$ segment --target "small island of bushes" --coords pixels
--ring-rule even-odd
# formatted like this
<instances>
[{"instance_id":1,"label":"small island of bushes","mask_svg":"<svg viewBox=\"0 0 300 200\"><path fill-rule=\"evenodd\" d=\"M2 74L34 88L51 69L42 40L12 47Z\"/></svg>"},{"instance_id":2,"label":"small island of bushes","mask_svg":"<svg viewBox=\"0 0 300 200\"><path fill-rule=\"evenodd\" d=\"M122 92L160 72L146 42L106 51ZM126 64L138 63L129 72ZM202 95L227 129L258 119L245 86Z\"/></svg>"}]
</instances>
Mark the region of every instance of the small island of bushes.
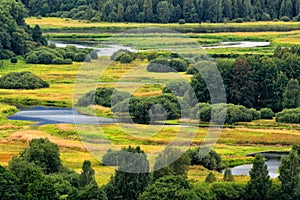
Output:
<instances>
[{"instance_id":1,"label":"small island of bushes","mask_svg":"<svg viewBox=\"0 0 300 200\"><path fill-rule=\"evenodd\" d=\"M0 78L0 88L3 89L32 89L47 88L50 86L49 83L48 83L30 72L26 71L24 72L12 72Z\"/></svg>"}]
</instances>

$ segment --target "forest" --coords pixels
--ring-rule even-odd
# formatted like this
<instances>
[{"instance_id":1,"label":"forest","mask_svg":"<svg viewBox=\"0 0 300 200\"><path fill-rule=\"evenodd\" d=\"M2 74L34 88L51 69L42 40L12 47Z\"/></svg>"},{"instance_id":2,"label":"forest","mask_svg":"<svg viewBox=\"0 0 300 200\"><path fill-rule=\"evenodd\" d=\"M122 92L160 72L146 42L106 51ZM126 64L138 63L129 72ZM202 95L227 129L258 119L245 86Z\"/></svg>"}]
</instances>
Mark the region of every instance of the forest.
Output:
<instances>
[{"instance_id":1,"label":"forest","mask_svg":"<svg viewBox=\"0 0 300 200\"><path fill-rule=\"evenodd\" d=\"M61 0L54 1L50 0L21 0L28 9L31 16L49 17L65 17L82 20L90 20L94 22L100 21L117 22L136 22L177 23L181 23L222 22L237 21L235 22L252 21L263 21L278 20L289 21L291 20L300 21L300 0L181 0L167 0L163 1L157 0L81 0L78 1L72 0L65 1Z\"/></svg>"}]
</instances>

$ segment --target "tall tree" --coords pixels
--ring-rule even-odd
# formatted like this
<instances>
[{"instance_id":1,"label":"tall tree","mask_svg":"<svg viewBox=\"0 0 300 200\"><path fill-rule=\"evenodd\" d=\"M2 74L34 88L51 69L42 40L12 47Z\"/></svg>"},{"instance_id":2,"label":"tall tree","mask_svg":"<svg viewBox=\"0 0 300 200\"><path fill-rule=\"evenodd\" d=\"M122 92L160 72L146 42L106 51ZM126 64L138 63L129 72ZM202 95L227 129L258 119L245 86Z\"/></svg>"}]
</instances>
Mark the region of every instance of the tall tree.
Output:
<instances>
[{"instance_id":1,"label":"tall tree","mask_svg":"<svg viewBox=\"0 0 300 200\"><path fill-rule=\"evenodd\" d=\"M154 21L153 20L153 9L152 0L144 0L143 11L145 15L147 23L148 22Z\"/></svg>"},{"instance_id":2,"label":"tall tree","mask_svg":"<svg viewBox=\"0 0 300 200\"><path fill-rule=\"evenodd\" d=\"M256 155L254 160L252 169L250 171L250 180L247 185L245 195L245 199L254 200L252 199L261 200L267 200L268 198L268 193L271 187L272 181L271 183L270 177L268 174L267 166L265 163L264 158L262 155L258 154L259 155Z\"/></svg>"},{"instance_id":3,"label":"tall tree","mask_svg":"<svg viewBox=\"0 0 300 200\"><path fill-rule=\"evenodd\" d=\"M233 9L232 4L232 0L224 0L223 3L223 9L224 7L223 11L223 15L224 17L229 19L230 20L231 20L233 16L232 15L232 11Z\"/></svg>"},{"instance_id":4,"label":"tall tree","mask_svg":"<svg viewBox=\"0 0 300 200\"><path fill-rule=\"evenodd\" d=\"M83 162L82 171L80 175L79 181L79 185L82 187L84 187L94 182L95 182L95 174L94 169L93 169L90 161L87 160Z\"/></svg>"},{"instance_id":5,"label":"tall tree","mask_svg":"<svg viewBox=\"0 0 300 200\"><path fill-rule=\"evenodd\" d=\"M281 182L281 193L282 195L281 199L290 200L298 199L300 195L299 194L299 171L300 173L299 166L299 157L297 152L298 151L292 150L287 157L283 157L279 168L279 172L280 174L279 179Z\"/></svg>"},{"instance_id":6,"label":"tall tree","mask_svg":"<svg viewBox=\"0 0 300 200\"><path fill-rule=\"evenodd\" d=\"M196 13L196 8L194 3L193 0L184 0L183 7L183 13L184 19L188 22L197 22L198 18L197 11Z\"/></svg>"},{"instance_id":7,"label":"tall tree","mask_svg":"<svg viewBox=\"0 0 300 200\"><path fill-rule=\"evenodd\" d=\"M294 79L290 79L288 83L284 92L283 96L284 100L283 103L283 107L286 108L290 109L291 108L295 108L299 107L300 103L300 88L298 80Z\"/></svg>"},{"instance_id":8,"label":"tall tree","mask_svg":"<svg viewBox=\"0 0 300 200\"><path fill-rule=\"evenodd\" d=\"M160 1L157 6L157 11L158 17L161 23L167 23L170 21L171 13L171 9L170 11L171 6L169 2L167 1Z\"/></svg>"}]
</instances>

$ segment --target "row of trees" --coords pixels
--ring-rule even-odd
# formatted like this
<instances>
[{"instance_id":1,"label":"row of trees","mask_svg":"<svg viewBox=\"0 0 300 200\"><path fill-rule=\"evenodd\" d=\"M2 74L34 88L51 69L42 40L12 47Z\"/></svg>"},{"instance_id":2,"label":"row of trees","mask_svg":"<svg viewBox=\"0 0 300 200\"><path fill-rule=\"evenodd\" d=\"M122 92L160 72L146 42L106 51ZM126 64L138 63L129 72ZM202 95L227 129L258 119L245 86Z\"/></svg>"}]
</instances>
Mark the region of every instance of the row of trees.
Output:
<instances>
[{"instance_id":1,"label":"row of trees","mask_svg":"<svg viewBox=\"0 0 300 200\"><path fill-rule=\"evenodd\" d=\"M73 0L66 1L60 0L54 1L46 0L42 1L36 0L21 0L29 10L30 15L55 16L72 17L75 19L84 19L96 21L115 21L138 22L157 22L161 23L176 22L183 18L186 22L203 22L207 21L214 22L223 22L225 19L230 20L241 18L248 20L269 20L284 17L293 18L299 14L300 2L297 0L185 0L181 1L177 0L136 0L138 1L128 0L121 1L119 0L81 0L77 1Z\"/></svg>"},{"instance_id":2,"label":"row of trees","mask_svg":"<svg viewBox=\"0 0 300 200\"><path fill-rule=\"evenodd\" d=\"M38 25L32 29L25 24L24 18L27 14L27 11L22 2L13 0L2 0L0 6L0 40L0 59L5 59L13 57L16 55L23 55L39 45L46 45L47 41L42 37L42 33Z\"/></svg>"},{"instance_id":3,"label":"row of trees","mask_svg":"<svg viewBox=\"0 0 300 200\"><path fill-rule=\"evenodd\" d=\"M237 105L243 105L249 108L253 107L257 109L265 108L269 108L276 112L280 111L284 108L295 108L299 106L299 87L300 73L299 69L300 59L300 46L296 46L291 48L282 48L278 47L275 52L273 57L259 56L255 56L241 57L234 61L230 60L219 60L216 64L222 76L227 98L227 102ZM210 94L207 88L206 83L197 70L189 70L195 73L192 79L191 85L198 98L199 102L210 102ZM218 78L218 75L213 71L211 66L215 64L207 61L201 61L192 66L204 73L210 73L210 80L214 80L214 78ZM212 88L219 87L210 82Z\"/></svg>"},{"instance_id":4,"label":"row of trees","mask_svg":"<svg viewBox=\"0 0 300 200\"><path fill-rule=\"evenodd\" d=\"M29 147L23 150L18 157L15 157L11 160L7 169L0 166L0 191L1 199L17 200L20 199L37 199L54 200L58 199L77 200L87 200L98 199L105 200L109 199L114 200L132 200L157 199L166 200L173 199L177 200L182 199L192 200L196 199L215 200L229 200L242 199L246 200L259 199L266 200L278 199L291 200L300 198L299 183L299 161L300 146L294 146L288 156L282 158L279 170L279 181L271 181L268 172L263 156L257 154L253 163L253 167L250 172L250 181L246 184L235 182L230 170L227 169L222 182L217 182L216 178L212 172L208 174L204 183L192 183L187 180L188 167L191 161L189 154L181 152L179 149L172 147L167 147L157 158L154 165L155 172L149 173L149 164L146 153L139 147L130 147L122 149L118 154L123 154L118 157L117 170L108 183L101 188L99 188L95 180L95 172L92 167L91 162L84 161L81 173L78 174L63 166L60 158L58 146L52 143L47 139L35 139L30 142ZM211 163L218 163L220 158L212 152L207 155L207 159L214 157L214 159L210 159ZM196 153L192 160L205 163L205 159L199 157ZM195 152L199 150L195 148Z\"/></svg>"}]
</instances>

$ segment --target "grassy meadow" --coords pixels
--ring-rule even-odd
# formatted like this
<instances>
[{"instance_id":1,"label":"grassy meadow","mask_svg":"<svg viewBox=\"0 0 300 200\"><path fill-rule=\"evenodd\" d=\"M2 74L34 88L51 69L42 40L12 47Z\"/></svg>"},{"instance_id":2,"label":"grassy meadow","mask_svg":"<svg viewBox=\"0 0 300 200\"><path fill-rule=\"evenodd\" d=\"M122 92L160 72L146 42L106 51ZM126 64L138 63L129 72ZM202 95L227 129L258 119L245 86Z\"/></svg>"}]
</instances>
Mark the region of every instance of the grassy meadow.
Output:
<instances>
[{"instance_id":1,"label":"grassy meadow","mask_svg":"<svg viewBox=\"0 0 300 200\"><path fill-rule=\"evenodd\" d=\"M96 180L101 185L105 184L114 173L115 168L102 166L94 156L88 152L85 145L81 142L81 138L102 137L108 138L117 148L139 145L146 153L154 152L162 149L167 144L174 139L178 131L178 127L164 127L157 134L147 137L126 134L119 125L101 125L102 135L96 135L91 131L78 135L78 126L65 124L34 126L32 122L14 121L6 119L8 115L18 111L15 106L28 106L37 105L67 107L72 107L72 101L75 79L83 63L74 63L70 65L40 65L26 64L23 58L19 58L18 64L13 64L7 59L0 68L0 77L10 72L30 71L50 83L50 88L34 90L10 90L0 89L0 164L6 166L11 158L15 156L27 146L29 141L34 138L47 137L53 142L59 145L63 162L67 166L80 173L83 160L91 160L96 173ZM170 40L168 45L184 44L192 38L203 46L207 46L221 42L234 41L271 41L271 47L253 48L205 49L210 55L223 54L256 54L271 55L277 45L289 46L295 44L300 44L300 22L257 22L218 24L154 24L124 23L90 23L82 21L58 18L45 18L41 19L27 18L25 22L32 26L39 24L44 31L47 38L52 40L81 41L94 41L99 42L107 40L119 32L133 28L156 27L173 29L178 31L187 32L188 40ZM245 163L251 163L253 158L245 156L250 153L266 151L288 151L294 143L300 143L300 125L277 123L273 120L259 120L249 123L240 123L233 127L224 128L214 148L222 157L227 166L233 166ZM114 62L105 70L99 81L99 86L115 87L117 82L125 83L117 86L123 90L131 92L134 96L151 96L161 94L163 87L171 80L183 78L189 80L192 76L184 74L168 73L167 79L165 74L146 72L147 61L137 60L130 64L122 64ZM209 171L200 166L191 166L189 172L189 179L204 181ZM90 114L95 111L98 116L112 117L111 109L98 106L92 106L79 111L83 113ZM200 145L204 141L208 127L199 127L196 132L196 136L192 142L192 146ZM150 42L144 39L127 41L122 37L119 42L125 45L129 43L141 48ZM141 124L142 136L151 135L154 127L144 127ZM245 176L237 176L236 181L245 182L250 178ZM222 174L215 172L219 181L223 178ZM130 83L136 83L134 87Z\"/></svg>"}]
</instances>

